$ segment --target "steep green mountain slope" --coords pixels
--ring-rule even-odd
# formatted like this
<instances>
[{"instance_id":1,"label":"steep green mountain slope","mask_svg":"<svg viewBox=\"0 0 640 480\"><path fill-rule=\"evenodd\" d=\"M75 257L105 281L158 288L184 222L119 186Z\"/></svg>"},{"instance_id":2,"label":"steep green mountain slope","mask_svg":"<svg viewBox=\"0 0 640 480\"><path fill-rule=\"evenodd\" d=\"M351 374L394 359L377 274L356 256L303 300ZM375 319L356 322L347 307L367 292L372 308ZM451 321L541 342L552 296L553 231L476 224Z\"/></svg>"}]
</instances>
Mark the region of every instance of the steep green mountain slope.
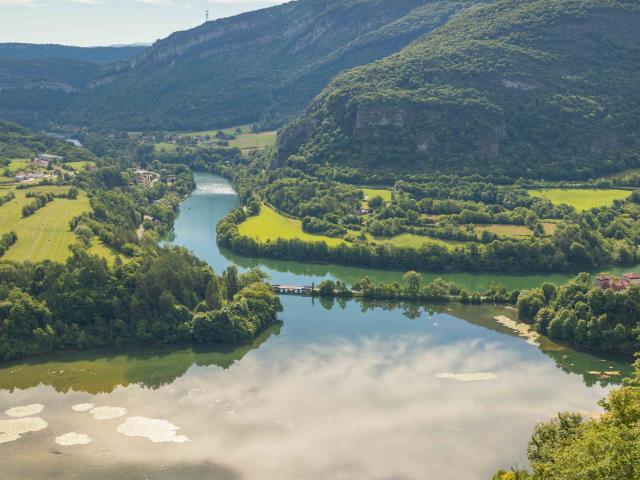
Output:
<instances>
[{"instance_id":1,"label":"steep green mountain slope","mask_svg":"<svg viewBox=\"0 0 640 480\"><path fill-rule=\"evenodd\" d=\"M516 177L581 178L640 165L640 3L629 0L501 0L494 4L475 7L394 55L373 64L351 70L339 76L312 103L304 116L280 132L278 162L283 163L296 152L309 162L397 172L500 173Z\"/></svg>"},{"instance_id":2,"label":"steep green mountain slope","mask_svg":"<svg viewBox=\"0 0 640 480\"><path fill-rule=\"evenodd\" d=\"M176 33L145 50L126 68L104 75L92 84L92 89L78 96L60 118L65 121L94 126L134 130L166 129L175 130L214 128L260 121L266 126L278 125L300 114L308 103L339 71L376 60L398 51L416 38L449 20L451 16L479 0L299 0L281 5L203 24L195 29Z\"/></svg>"}]
</instances>

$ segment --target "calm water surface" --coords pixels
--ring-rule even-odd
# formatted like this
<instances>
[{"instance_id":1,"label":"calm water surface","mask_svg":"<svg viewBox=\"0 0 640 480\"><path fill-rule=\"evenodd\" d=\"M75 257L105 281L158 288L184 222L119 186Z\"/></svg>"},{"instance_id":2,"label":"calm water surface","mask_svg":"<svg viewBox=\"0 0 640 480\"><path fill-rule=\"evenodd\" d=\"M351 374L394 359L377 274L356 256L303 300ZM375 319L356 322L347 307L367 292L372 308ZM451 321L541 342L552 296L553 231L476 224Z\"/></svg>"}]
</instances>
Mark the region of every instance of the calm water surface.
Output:
<instances>
[{"instance_id":1,"label":"calm water surface","mask_svg":"<svg viewBox=\"0 0 640 480\"><path fill-rule=\"evenodd\" d=\"M496 315L514 316L511 311L491 306L420 306L413 304L363 303L354 301L321 301L298 297L283 297L283 323L270 328L250 345L213 347L198 351L187 348L130 352L59 355L0 366L0 431L11 417L5 412L14 407L40 403L43 411L28 414L48 422L46 427L10 441L0 433L0 479L289 479L487 479L498 468L516 462L524 465L526 444L535 422L547 419L558 410L597 411L596 403L611 387L588 371L626 370L629 364L573 351L546 341L534 346L493 320ZM364 270L328 266L307 267L290 263L241 260L219 252L214 241L214 225L237 201L227 183L214 176L197 175L199 190L184 202L173 242L188 247L220 271L232 260L242 266L265 265L275 281L301 283L326 278L357 279ZM91 437L87 445L60 445L55 438L72 432ZM72 407L87 403L121 410L74 411ZM366 271L371 276L392 278L393 273Z\"/></svg>"}]
</instances>

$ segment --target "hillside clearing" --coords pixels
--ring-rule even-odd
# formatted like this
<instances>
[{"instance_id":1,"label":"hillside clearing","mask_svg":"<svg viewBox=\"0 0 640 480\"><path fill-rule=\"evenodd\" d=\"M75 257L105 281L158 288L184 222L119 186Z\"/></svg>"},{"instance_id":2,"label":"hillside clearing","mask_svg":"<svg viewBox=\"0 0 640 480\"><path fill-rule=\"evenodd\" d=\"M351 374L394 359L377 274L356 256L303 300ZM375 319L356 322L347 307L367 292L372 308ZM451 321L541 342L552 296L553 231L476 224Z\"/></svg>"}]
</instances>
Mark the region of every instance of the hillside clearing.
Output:
<instances>
[{"instance_id":1,"label":"hillside clearing","mask_svg":"<svg viewBox=\"0 0 640 480\"><path fill-rule=\"evenodd\" d=\"M385 203L391 202L391 190L385 189L361 188L365 196L365 203L369 204L368 203L368 199L369 200L377 196L381 197Z\"/></svg>"},{"instance_id":2,"label":"hillside clearing","mask_svg":"<svg viewBox=\"0 0 640 480\"><path fill-rule=\"evenodd\" d=\"M277 132L275 131L267 131L269 132L249 133L243 133L237 136L236 139L229 141L229 146L238 148L242 150L258 150L263 149L269 146L275 145Z\"/></svg>"},{"instance_id":3,"label":"hillside clearing","mask_svg":"<svg viewBox=\"0 0 640 480\"><path fill-rule=\"evenodd\" d=\"M632 193L626 190L612 189L537 189L527 191L530 196L542 198L550 201L554 204L566 204L572 206L578 211L583 211L598 207L607 207L612 205L615 200L620 200L628 198Z\"/></svg>"},{"instance_id":4,"label":"hillside clearing","mask_svg":"<svg viewBox=\"0 0 640 480\"><path fill-rule=\"evenodd\" d=\"M515 238L525 238L530 237L534 234L527 226L500 224L483 224L481 225L475 225L476 231L480 232L487 231L495 234L501 236Z\"/></svg>"}]
</instances>

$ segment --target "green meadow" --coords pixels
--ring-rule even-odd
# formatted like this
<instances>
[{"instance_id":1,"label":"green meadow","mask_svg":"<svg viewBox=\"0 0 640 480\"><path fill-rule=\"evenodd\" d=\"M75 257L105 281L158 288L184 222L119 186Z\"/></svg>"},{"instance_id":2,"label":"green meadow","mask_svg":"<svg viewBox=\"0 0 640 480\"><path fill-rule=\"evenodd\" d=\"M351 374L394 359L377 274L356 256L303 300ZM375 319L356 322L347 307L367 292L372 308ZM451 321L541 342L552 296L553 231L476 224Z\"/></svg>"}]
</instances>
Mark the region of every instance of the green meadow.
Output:
<instances>
[{"instance_id":1,"label":"green meadow","mask_svg":"<svg viewBox=\"0 0 640 480\"><path fill-rule=\"evenodd\" d=\"M534 234L528 227L519 225L493 224L486 224L482 225L475 225L476 231L480 232L487 231L495 234L499 236L515 238L523 238L530 237Z\"/></svg>"},{"instance_id":2,"label":"green meadow","mask_svg":"<svg viewBox=\"0 0 640 480\"><path fill-rule=\"evenodd\" d=\"M65 162L65 165L69 166L78 172L84 171L87 167L91 167L95 166L95 162L91 161L76 161L74 162Z\"/></svg>"},{"instance_id":3,"label":"green meadow","mask_svg":"<svg viewBox=\"0 0 640 480\"><path fill-rule=\"evenodd\" d=\"M286 239L297 239L309 242L316 242L325 241L330 247L345 243L345 239L320 235L315 235L303 231L302 224L300 220L284 216L268 206L263 204L259 215L250 217L244 222L239 225L239 233L261 242L274 241L279 238ZM451 248L465 243L463 242L444 240L418 235L406 233L389 238L368 236L368 240L378 243L385 243L400 247L406 247L417 248L426 243L432 243Z\"/></svg>"},{"instance_id":4,"label":"green meadow","mask_svg":"<svg viewBox=\"0 0 640 480\"><path fill-rule=\"evenodd\" d=\"M615 189L536 189L527 191L530 196L542 198L550 201L555 204L566 204L572 206L578 211L583 211L598 207L604 207L611 206L615 200L620 200L625 199L631 195L631 191Z\"/></svg>"},{"instance_id":5,"label":"green meadow","mask_svg":"<svg viewBox=\"0 0 640 480\"><path fill-rule=\"evenodd\" d=\"M302 222L299 220L285 217L266 205L262 205L260 214L249 218L244 222L239 225L239 231L241 235L247 236L263 242L270 240L273 241L279 238L286 239L298 239L309 242L317 242L324 241L329 245L337 245L344 242L341 238L337 238L320 235L314 235L304 232L302 228Z\"/></svg>"},{"instance_id":6,"label":"green meadow","mask_svg":"<svg viewBox=\"0 0 640 480\"><path fill-rule=\"evenodd\" d=\"M365 201L366 201L377 196L381 197L385 203L391 202L391 190L386 189L361 188L365 196Z\"/></svg>"},{"instance_id":7,"label":"green meadow","mask_svg":"<svg viewBox=\"0 0 640 480\"><path fill-rule=\"evenodd\" d=\"M71 231L69 223L73 218L91 210L89 199L83 191L76 200L57 198L27 218L22 217L22 207L33 200L25 196L28 191L62 193L66 193L70 187L45 186L26 190L15 190L16 198L0 206L0 234L12 231L16 232L18 239L15 245L11 246L2 258L4 260L23 261L27 260L35 262L43 260L62 261L66 260L71 253L68 247L77 241L75 234ZM89 251L93 253L112 259L114 254L105 246L96 240ZM8 189L0 189L1 194Z\"/></svg>"}]
</instances>

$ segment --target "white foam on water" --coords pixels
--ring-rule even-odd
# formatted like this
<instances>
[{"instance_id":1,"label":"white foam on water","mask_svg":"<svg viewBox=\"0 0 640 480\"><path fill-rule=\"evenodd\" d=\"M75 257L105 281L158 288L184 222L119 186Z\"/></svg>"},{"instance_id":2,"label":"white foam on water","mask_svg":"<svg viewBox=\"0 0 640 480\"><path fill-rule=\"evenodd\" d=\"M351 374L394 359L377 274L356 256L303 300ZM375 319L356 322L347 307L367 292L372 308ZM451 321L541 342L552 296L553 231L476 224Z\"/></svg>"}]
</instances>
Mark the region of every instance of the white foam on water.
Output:
<instances>
[{"instance_id":1,"label":"white foam on water","mask_svg":"<svg viewBox=\"0 0 640 480\"><path fill-rule=\"evenodd\" d=\"M90 403L80 403L82 404L77 404L71 407L76 412L86 412L94 408L96 404Z\"/></svg>"},{"instance_id":2,"label":"white foam on water","mask_svg":"<svg viewBox=\"0 0 640 480\"><path fill-rule=\"evenodd\" d=\"M155 443L169 442L180 443L188 442L189 438L184 435L177 435L176 432L180 428L165 420L142 417L129 417L124 423L117 427L117 431L127 436L134 437L140 437L148 439Z\"/></svg>"},{"instance_id":3,"label":"white foam on water","mask_svg":"<svg viewBox=\"0 0 640 480\"><path fill-rule=\"evenodd\" d=\"M127 414L126 408L118 407L103 406L101 407L95 407L89 410L89 413L97 420L110 420L120 418Z\"/></svg>"},{"instance_id":4,"label":"white foam on water","mask_svg":"<svg viewBox=\"0 0 640 480\"><path fill-rule=\"evenodd\" d=\"M436 378L446 379L450 379L462 382L485 381L494 380L498 378L498 375L488 372L481 372L477 373L440 373L436 374Z\"/></svg>"},{"instance_id":5,"label":"white foam on water","mask_svg":"<svg viewBox=\"0 0 640 480\"><path fill-rule=\"evenodd\" d=\"M75 433L76 432L71 432L66 434L56 437L55 441L57 445L66 446L85 445L91 442L92 440L88 435Z\"/></svg>"},{"instance_id":6,"label":"white foam on water","mask_svg":"<svg viewBox=\"0 0 640 480\"><path fill-rule=\"evenodd\" d=\"M30 404L32 405L19 406L8 409L5 413L7 416L16 418L25 417L30 417L38 414L42 412L45 406L41 404Z\"/></svg>"},{"instance_id":7,"label":"white foam on water","mask_svg":"<svg viewBox=\"0 0 640 480\"><path fill-rule=\"evenodd\" d=\"M25 417L6 420L0 420L0 444L6 443L17 440L24 434L42 430L48 427L48 423L43 419L39 417Z\"/></svg>"}]
</instances>

